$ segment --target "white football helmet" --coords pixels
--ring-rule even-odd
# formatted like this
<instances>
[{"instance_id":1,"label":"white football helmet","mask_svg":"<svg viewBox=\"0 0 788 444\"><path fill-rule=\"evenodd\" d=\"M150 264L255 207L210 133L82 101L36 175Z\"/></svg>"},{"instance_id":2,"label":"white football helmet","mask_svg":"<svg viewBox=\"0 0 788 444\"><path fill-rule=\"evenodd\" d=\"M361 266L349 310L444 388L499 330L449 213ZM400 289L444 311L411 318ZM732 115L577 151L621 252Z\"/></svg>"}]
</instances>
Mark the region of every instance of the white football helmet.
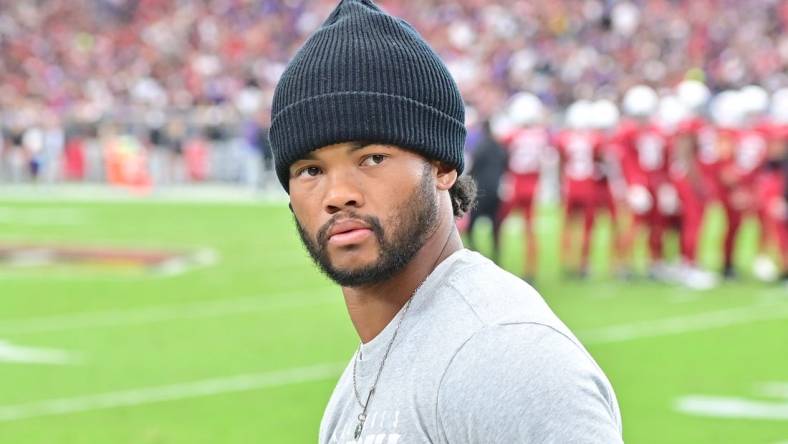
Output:
<instances>
[{"instance_id":1,"label":"white football helmet","mask_svg":"<svg viewBox=\"0 0 788 444\"><path fill-rule=\"evenodd\" d=\"M618 123L620 118L620 114L618 109L614 102L606 99L603 99L593 102L591 109L592 126L596 129L605 130L614 128Z\"/></svg>"},{"instance_id":2,"label":"white football helmet","mask_svg":"<svg viewBox=\"0 0 788 444\"><path fill-rule=\"evenodd\" d=\"M727 90L720 93L713 98L710 105L710 113L713 121L719 126L729 128L735 128L739 127L743 124L745 107L742 103L739 91Z\"/></svg>"},{"instance_id":3,"label":"white football helmet","mask_svg":"<svg viewBox=\"0 0 788 444\"><path fill-rule=\"evenodd\" d=\"M592 127L593 117L593 107L592 102L585 100L578 100L571 104L566 111L565 120L565 125L570 128L575 129L587 129Z\"/></svg>"},{"instance_id":4,"label":"white football helmet","mask_svg":"<svg viewBox=\"0 0 788 444\"><path fill-rule=\"evenodd\" d=\"M510 101L508 108L509 117L513 124L520 126L534 125L542 123L544 115L544 108L540 99L534 94L527 92L522 92L513 96Z\"/></svg>"},{"instance_id":5,"label":"white football helmet","mask_svg":"<svg viewBox=\"0 0 788 444\"><path fill-rule=\"evenodd\" d=\"M707 104L711 95L708 87L702 82L695 80L685 80L680 82L676 89L676 93L678 98L682 103L686 107L691 111L698 114Z\"/></svg>"},{"instance_id":6,"label":"white football helmet","mask_svg":"<svg viewBox=\"0 0 788 444\"><path fill-rule=\"evenodd\" d=\"M773 93L771 101L770 114L771 119L774 123L783 125L788 124L788 88L781 88Z\"/></svg>"},{"instance_id":7,"label":"white football helmet","mask_svg":"<svg viewBox=\"0 0 788 444\"><path fill-rule=\"evenodd\" d=\"M676 95L668 95L660 99L657 115L657 119L660 126L661 126L669 131L674 131L680 123L690 115L689 110Z\"/></svg>"},{"instance_id":8,"label":"white football helmet","mask_svg":"<svg viewBox=\"0 0 788 444\"><path fill-rule=\"evenodd\" d=\"M513 131L516 127L511 120L507 113L502 112L498 112L490 118L490 125L491 131L493 135L496 139L501 139L505 137Z\"/></svg>"},{"instance_id":9,"label":"white football helmet","mask_svg":"<svg viewBox=\"0 0 788 444\"><path fill-rule=\"evenodd\" d=\"M759 116L765 114L769 108L769 96L765 89L757 85L748 85L740 90L739 94L742 105L745 107L744 111L749 116Z\"/></svg>"},{"instance_id":10,"label":"white football helmet","mask_svg":"<svg viewBox=\"0 0 788 444\"><path fill-rule=\"evenodd\" d=\"M625 94L623 100L623 108L625 113L630 116L643 118L652 116L656 111L658 104L658 95L652 88L644 85L638 85L629 89Z\"/></svg>"}]
</instances>

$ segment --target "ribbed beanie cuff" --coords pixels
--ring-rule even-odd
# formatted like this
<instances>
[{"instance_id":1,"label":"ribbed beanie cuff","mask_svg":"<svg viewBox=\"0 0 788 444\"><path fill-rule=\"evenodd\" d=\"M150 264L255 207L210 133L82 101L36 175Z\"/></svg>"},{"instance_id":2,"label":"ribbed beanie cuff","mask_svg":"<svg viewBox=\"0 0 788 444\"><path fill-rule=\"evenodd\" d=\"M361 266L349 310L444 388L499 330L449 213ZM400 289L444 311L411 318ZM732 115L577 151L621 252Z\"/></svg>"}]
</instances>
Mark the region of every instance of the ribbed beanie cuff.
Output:
<instances>
[{"instance_id":1,"label":"ribbed beanie cuff","mask_svg":"<svg viewBox=\"0 0 788 444\"><path fill-rule=\"evenodd\" d=\"M311 36L289 64L278 84L275 92L270 133L277 175L283 187L289 191L289 166L314 149L337 143L355 141L396 145L419 153L428 158L442 161L462 172L465 135L463 103L458 88L440 59L407 23L386 14L367 0L343 0L319 30Z\"/></svg>"}]
</instances>

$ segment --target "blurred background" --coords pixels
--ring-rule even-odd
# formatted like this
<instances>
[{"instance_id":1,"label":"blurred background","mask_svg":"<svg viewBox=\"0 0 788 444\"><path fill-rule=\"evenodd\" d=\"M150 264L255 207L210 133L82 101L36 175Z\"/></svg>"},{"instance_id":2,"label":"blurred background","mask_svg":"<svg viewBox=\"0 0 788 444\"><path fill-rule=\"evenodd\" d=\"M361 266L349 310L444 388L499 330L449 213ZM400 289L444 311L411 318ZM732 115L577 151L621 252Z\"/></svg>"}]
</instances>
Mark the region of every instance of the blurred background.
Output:
<instances>
[{"instance_id":1,"label":"blurred background","mask_svg":"<svg viewBox=\"0 0 788 444\"><path fill-rule=\"evenodd\" d=\"M273 90L290 57L339 2L332 0L0 0L0 443L181 443L312 442L333 385L357 344L338 288L318 273L299 243L284 193L276 180L267 134ZM379 6L411 23L443 58L466 99L467 170L480 187L478 207L458 222L467 243L535 286L592 353L613 383L621 409L627 443L788 443L788 158L788 2L779 0L380 1Z\"/></svg>"}]
</instances>

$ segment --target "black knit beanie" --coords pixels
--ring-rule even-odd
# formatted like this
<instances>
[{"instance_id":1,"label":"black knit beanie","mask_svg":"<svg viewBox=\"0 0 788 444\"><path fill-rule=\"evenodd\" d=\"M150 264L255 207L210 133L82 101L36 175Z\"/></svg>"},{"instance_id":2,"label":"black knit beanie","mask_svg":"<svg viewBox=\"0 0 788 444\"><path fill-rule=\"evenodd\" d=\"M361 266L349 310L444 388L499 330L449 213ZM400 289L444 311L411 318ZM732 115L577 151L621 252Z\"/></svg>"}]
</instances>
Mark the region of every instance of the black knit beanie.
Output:
<instances>
[{"instance_id":1,"label":"black knit beanie","mask_svg":"<svg viewBox=\"0 0 788 444\"><path fill-rule=\"evenodd\" d=\"M394 145L415 151L428 158L442 161L462 172L464 167L463 150L466 132L464 125L464 105L458 88L445 65L411 25L384 12L369 0L342 0L323 24L305 43L290 62L277 84L273 100L270 139L278 177L285 190L289 192L289 166L312 150L336 143L359 141Z\"/></svg>"}]
</instances>

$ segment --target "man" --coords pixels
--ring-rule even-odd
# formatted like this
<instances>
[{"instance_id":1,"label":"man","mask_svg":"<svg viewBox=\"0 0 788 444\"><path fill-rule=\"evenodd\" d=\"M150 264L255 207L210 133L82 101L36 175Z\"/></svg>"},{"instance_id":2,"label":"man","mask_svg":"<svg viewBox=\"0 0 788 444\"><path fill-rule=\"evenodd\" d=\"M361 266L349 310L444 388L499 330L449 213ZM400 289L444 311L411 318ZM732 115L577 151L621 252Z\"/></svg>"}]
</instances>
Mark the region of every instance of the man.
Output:
<instances>
[{"instance_id":1,"label":"man","mask_svg":"<svg viewBox=\"0 0 788 444\"><path fill-rule=\"evenodd\" d=\"M592 129L593 110L591 101L579 100L569 106L566 115L566 129L558 134L555 139L555 146L559 154L563 199L565 203L561 247L561 261L565 273L582 278L588 277L588 262L592 231L595 219L595 211L597 196L597 175L595 160L601 151L601 138L597 132ZM582 225L581 243L577 244L575 234ZM580 255L577 254L576 244L580 246Z\"/></svg>"},{"instance_id":2,"label":"man","mask_svg":"<svg viewBox=\"0 0 788 444\"><path fill-rule=\"evenodd\" d=\"M637 85L628 90L623 99L623 107L629 119L623 122L616 137L619 153L622 172L628 187L627 200L633 216L633 220L629 230L624 237L624 248L630 261L633 261L634 245L641 231L648 231L648 242L651 259L649 275L657 279L665 279L666 271L663 261L663 235L668 223L665 213L665 191L668 184L667 166L667 156L669 149L667 138L653 122L658 103L658 97L652 88L644 85Z\"/></svg>"},{"instance_id":3,"label":"man","mask_svg":"<svg viewBox=\"0 0 788 444\"><path fill-rule=\"evenodd\" d=\"M774 180L778 186L774 193L768 196L765 200L770 219L778 240L778 246L780 266L780 280L783 284L788 283L788 87L776 90L772 95L770 107L770 119L773 126L772 137L770 144L770 154L767 168L771 171L770 175L775 175L779 178Z\"/></svg>"},{"instance_id":4,"label":"man","mask_svg":"<svg viewBox=\"0 0 788 444\"><path fill-rule=\"evenodd\" d=\"M621 214L619 207L626 193L626 186L616 159L615 133L619 123L620 115L618 108L613 101L606 99L595 100L592 106L593 116L592 125L600 141L600 150L595 153L594 164L596 173L594 183L594 210L591 231L599 213L606 212L609 217L611 234L611 269L615 275L621 278L627 278L628 271L623 264L624 254L621 232Z\"/></svg>"},{"instance_id":5,"label":"man","mask_svg":"<svg viewBox=\"0 0 788 444\"><path fill-rule=\"evenodd\" d=\"M454 218L468 210L474 194L471 179L457 177L463 171L464 113L462 98L446 67L409 24L387 15L367 0L344 0L301 48L282 75L274 96L270 134L278 178L288 193L300 237L320 269L341 286L350 317L362 342L335 388L320 426L319 443L494 443L539 442L621 443L619 410L610 384L586 351L531 287L478 254L463 249Z\"/></svg>"},{"instance_id":6,"label":"man","mask_svg":"<svg viewBox=\"0 0 788 444\"><path fill-rule=\"evenodd\" d=\"M515 210L521 210L523 218L523 249L524 253L523 278L530 283L535 280L538 268L538 243L535 226L534 208L536 204L542 160L549 149L549 133L543 122L544 116L542 103L534 94L523 92L513 97L507 111L507 116L514 127L502 136L502 141L508 150L508 170L506 176L505 197L497 218L502 223Z\"/></svg>"},{"instance_id":7,"label":"man","mask_svg":"<svg viewBox=\"0 0 788 444\"><path fill-rule=\"evenodd\" d=\"M492 258L494 262L499 263L500 259L500 235L501 221L497 216L501 202L499 194L500 182L506 170L508 159L506 149L497 142L492 133L489 120L484 120L482 124L482 131L481 138L473 153L472 169L469 173L476 183L479 198L477 204L471 211L467 231L467 236L470 248L475 250L474 234L473 229L479 217L486 217L492 222L492 235L493 239Z\"/></svg>"},{"instance_id":8,"label":"man","mask_svg":"<svg viewBox=\"0 0 788 444\"><path fill-rule=\"evenodd\" d=\"M672 153L669 175L678 195L681 205L681 214L680 251L682 259L681 280L689 288L701 290L712 288L717 285L717 275L702 268L697 259L700 236L707 207L715 200L714 189L708 188L708 181L704 176L704 169L716 162L715 130L706 117L709 99L711 95L705 84L697 80L688 79L680 82L675 89L676 96L684 110L671 136Z\"/></svg>"},{"instance_id":9,"label":"man","mask_svg":"<svg viewBox=\"0 0 788 444\"><path fill-rule=\"evenodd\" d=\"M772 257L771 247L779 245L779 230L776 229L779 223L774 217L774 202L778 199L782 186L780 170L781 148L776 137L779 130L768 114L769 108L769 95L761 86L749 85L737 91L744 106L744 127L739 131L736 155L736 166L739 177L740 187L746 189L752 201L747 211L749 215L757 217L761 229L758 254L753 262L753 273L759 279L769 282L778 279L778 268Z\"/></svg>"},{"instance_id":10,"label":"man","mask_svg":"<svg viewBox=\"0 0 788 444\"><path fill-rule=\"evenodd\" d=\"M766 142L759 136L749 142L744 126L746 117L746 105L738 91L730 90L719 93L711 103L711 112L716 126L714 139L716 155L713 162L704 162L710 186L723 208L727 221L723 244L723 275L725 279L735 279L736 275L733 262L736 239L744 218L752 211L754 202L753 190L750 184L766 151Z\"/></svg>"}]
</instances>

